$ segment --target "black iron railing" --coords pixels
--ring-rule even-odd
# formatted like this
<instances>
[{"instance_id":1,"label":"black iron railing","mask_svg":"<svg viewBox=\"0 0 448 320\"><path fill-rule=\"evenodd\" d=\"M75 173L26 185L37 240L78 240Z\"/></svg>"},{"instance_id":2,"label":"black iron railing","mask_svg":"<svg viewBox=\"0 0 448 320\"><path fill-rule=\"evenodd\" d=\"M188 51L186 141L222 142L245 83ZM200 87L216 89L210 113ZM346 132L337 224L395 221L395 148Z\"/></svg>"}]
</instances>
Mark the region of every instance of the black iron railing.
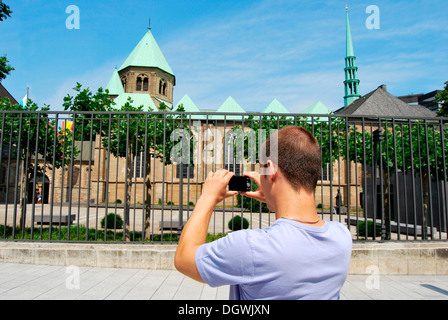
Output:
<instances>
[{"instance_id":1,"label":"black iron railing","mask_svg":"<svg viewBox=\"0 0 448 320\"><path fill-rule=\"evenodd\" d=\"M321 177L316 192L316 206L323 219L339 221L348 227L356 241L399 240L447 240L448 198L447 182L448 130L447 119L437 118L413 119L354 117L327 115L184 113L151 113L27 112L0 112L0 153L2 157L0 172L0 240L85 242L102 241L175 243L199 196L207 173L222 168L234 171L238 174L259 170L258 159L263 141L276 129L289 125L304 126L313 133L321 145L323 162ZM275 222L275 214L256 201L239 195L220 203L213 214L209 229L209 240L215 239L243 225L253 228L264 228Z\"/></svg>"}]
</instances>

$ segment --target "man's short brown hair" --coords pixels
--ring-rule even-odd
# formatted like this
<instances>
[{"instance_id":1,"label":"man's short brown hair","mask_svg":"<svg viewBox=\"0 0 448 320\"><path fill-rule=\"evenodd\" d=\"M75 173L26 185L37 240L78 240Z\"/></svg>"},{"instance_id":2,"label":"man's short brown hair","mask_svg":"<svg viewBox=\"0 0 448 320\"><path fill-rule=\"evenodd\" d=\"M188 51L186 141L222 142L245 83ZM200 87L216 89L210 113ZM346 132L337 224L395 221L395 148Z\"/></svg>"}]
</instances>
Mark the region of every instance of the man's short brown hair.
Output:
<instances>
[{"instance_id":1,"label":"man's short brown hair","mask_svg":"<svg viewBox=\"0 0 448 320\"><path fill-rule=\"evenodd\" d=\"M283 175L295 190L303 189L310 194L314 192L321 174L322 165L321 150L316 138L307 130L301 127L290 126L281 129L267 139L262 154L266 155L267 159L260 159L262 164L266 164L268 159L276 162ZM278 142L278 159L270 157L271 145L276 139Z\"/></svg>"}]
</instances>

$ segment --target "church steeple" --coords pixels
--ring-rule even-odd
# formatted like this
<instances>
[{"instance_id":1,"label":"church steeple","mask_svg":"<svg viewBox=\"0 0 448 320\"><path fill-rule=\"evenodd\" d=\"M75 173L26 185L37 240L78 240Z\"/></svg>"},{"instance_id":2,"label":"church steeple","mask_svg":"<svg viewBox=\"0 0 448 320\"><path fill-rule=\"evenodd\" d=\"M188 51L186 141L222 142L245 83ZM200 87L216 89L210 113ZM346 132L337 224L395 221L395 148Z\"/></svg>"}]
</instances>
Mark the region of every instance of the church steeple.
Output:
<instances>
[{"instance_id":1,"label":"church steeple","mask_svg":"<svg viewBox=\"0 0 448 320\"><path fill-rule=\"evenodd\" d=\"M354 52L349 19L348 10L348 6L346 6L346 44L345 71L345 79L344 83L345 91L344 102L344 106L346 107L356 100L361 97L359 90L359 85L360 81L358 78L358 69L356 66L356 58Z\"/></svg>"}]
</instances>

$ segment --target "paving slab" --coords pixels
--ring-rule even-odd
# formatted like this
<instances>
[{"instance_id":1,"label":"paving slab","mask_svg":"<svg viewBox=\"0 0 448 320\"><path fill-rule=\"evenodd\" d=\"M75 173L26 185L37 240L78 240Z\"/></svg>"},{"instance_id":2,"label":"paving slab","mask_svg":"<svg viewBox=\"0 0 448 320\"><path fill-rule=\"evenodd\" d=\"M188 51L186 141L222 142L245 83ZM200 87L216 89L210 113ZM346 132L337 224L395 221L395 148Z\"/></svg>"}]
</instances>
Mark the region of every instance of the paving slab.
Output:
<instances>
[{"instance_id":1,"label":"paving slab","mask_svg":"<svg viewBox=\"0 0 448 320\"><path fill-rule=\"evenodd\" d=\"M213 288L205 284L199 283L173 270L162 270L130 269L40 265L0 263L0 300L227 300L229 295L229 286ZM420 275L397 276L383 275L349 275L341 291L341 300L448 300L448 276Z\"/></svg>"}]
</instances>

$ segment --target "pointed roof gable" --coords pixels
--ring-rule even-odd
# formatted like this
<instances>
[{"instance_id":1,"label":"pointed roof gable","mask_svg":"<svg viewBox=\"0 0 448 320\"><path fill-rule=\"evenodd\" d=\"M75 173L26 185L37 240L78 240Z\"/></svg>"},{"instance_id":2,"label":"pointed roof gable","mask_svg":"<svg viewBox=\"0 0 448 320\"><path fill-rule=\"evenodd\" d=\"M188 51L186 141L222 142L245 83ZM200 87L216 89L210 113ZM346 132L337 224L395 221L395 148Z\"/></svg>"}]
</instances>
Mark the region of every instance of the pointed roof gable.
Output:
<instances>
[{"instance_id":1,"label":"pointed roof gable","mask_svg":"<svg viewBox=\"0 0 448 320\"><path fill-rule=\"evenodd\" d=\"M118 73L117 69L116 68L106 88L108 91L109 89L109 95L119 95L125 93L123 86Z\"/></svg>"},{"instance_id":2,"label":"pointed roof gable","mask_svg":"<svg viewBox=\"0 0 448 320\"><path fill-rule=\"evenodd\" d=\"M221 113L230 113L234 114L238 113L245 114L246 112L230 95L226 100L216 112ZM243 117L235 115L230 116L224 115L214 115L209 117L209 119L218 120L242 120Z\"/></svg>"},{"instance_id":3,"label":"pointed roof gable","mask_svg":"<svg viewBox=\"0 0 448 320\"><path fill-rule=\"evenodd\" d=\"M185 112L191 113L189 112L202 112L199 109L188 95L187 93L178 103L176 106L177 109L182 103ZM191 119L201 119L205 120L206 118L206 116L200 115L193 115L192 114Z\"/></svg>"},{"instance_id":4,"label":"pointed roof gable","mask_svg":"<svg viewBox=\"0 0 448 320\"><path fill-rule=\"evenodd\" d=\"M388 92L387 92L385 84L378 87L378 88L353 102L349 105L336 111L335 114L346 115L356 115L378 117L401 117L405 118L412 117L434 117L435 113L425 107L419 106L412 106L402 101Z\"/></svg>"},{"instance_id":5,"label":"pointed roof gable","mask_svg":"<svg viewBox=\"0 0 448 320\"><path fill-rule=\"evenodd\" d=\"M321 101L317 101L317 102L313 104L301 112L301 113L306 114L329 114L333 112L325 106Z\"/></svg>"},{"instance_id":6,"label":"pointed roof gable","mask_svg":"<svg viewBox=\"0 0 448 320\"><path fill-rule=\"evenodd\" d=\"M163 54L150 30L149 30L138 44L130 55L123 64L119 70L120 71L130 66L139 67L150 67L157 68L170 74L174 76L174 74Z\"/></svg>"},{"instance_id":7,"label":"pointed roof gable","mask_svg":"<svg viewBox=\"0 0 448 320\"><path fill-rule=\"evenodd\" d=\"M237 113L245 113L245 111L230 95L217 111L218 112Z\"/></svg>"},{"instance_id":8,"label":"pointed roof gable","mask_svg":"<svg viewBox=\"0 0 448 320\"><path fill-rule=\"evenodd\" d=\"M189 94L185 94L181 100L180 100L176 106L177 109L181 104L182 104L185 110L185 112L200 112L200 110L199 109L188 95Z\"/></svg>"},{"instance_id":9,"label":"pointed roof gable","mask_svg":"<svg viewBox=\"0 0 448 320\"><path fill-rule=\"evenodd\" d=\"M290 113L277 99L275 99L261 112L264 113L277 113L281 114Z\"/></svg>"},{"instance_id":10,"label":"pointed roof gable","mask_svg":"<svg viewBox=\"0 0 448 320\"><path fill-rule=\"evenodd\" d=\"M1 83L0 84L0 97L9 98L11 102L13 105L17 105L18 103L15 99Z\"/></svg>"}]
</instances>

